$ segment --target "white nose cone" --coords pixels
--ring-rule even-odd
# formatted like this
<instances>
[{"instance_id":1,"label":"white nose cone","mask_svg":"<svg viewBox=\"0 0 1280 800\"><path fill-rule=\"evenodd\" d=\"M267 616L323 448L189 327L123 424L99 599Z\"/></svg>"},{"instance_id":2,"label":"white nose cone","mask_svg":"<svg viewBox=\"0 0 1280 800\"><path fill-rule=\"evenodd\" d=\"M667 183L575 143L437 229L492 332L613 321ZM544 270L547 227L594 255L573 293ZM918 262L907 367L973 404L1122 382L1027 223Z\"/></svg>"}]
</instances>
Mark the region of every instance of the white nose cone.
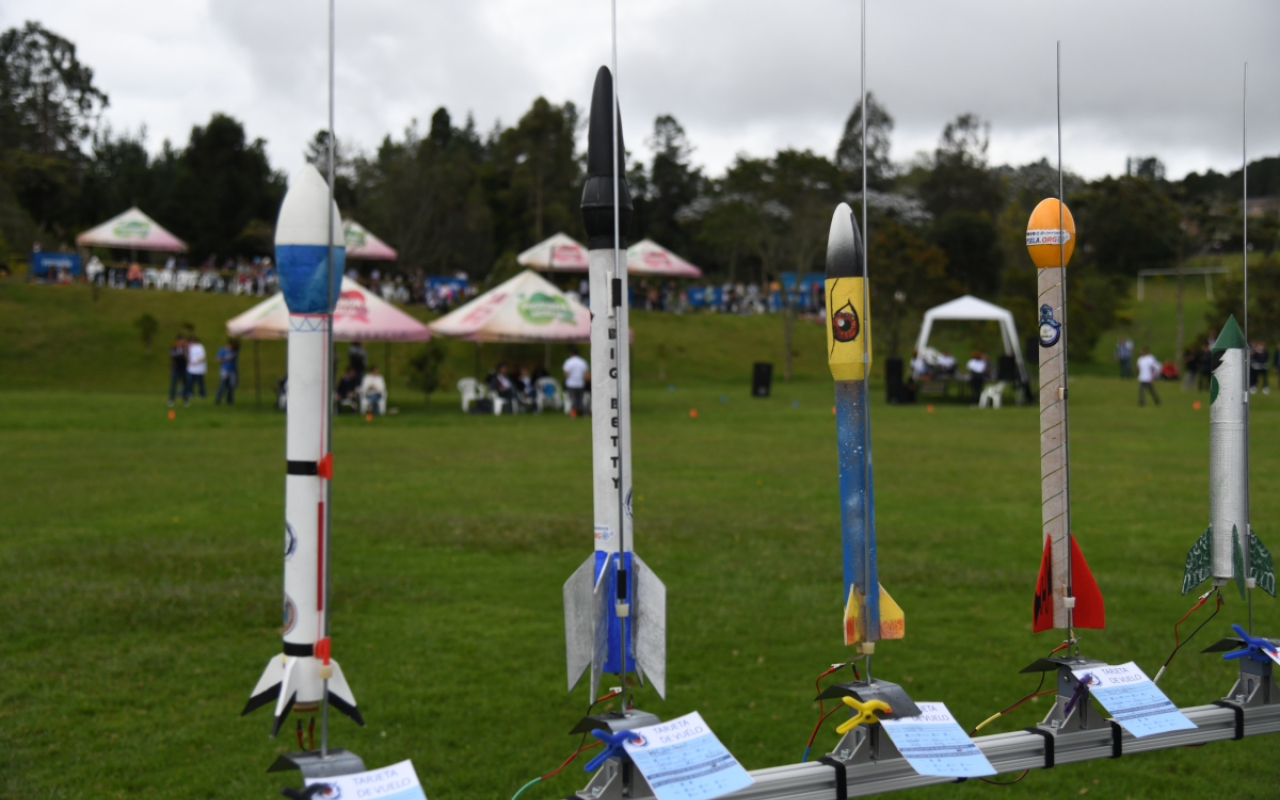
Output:
<instances>
[{"instance_id":1,"label":"white nose cone","mask_svg":"<svg viewBox=\"0 0 1280 800\"><path fill-rule=\"evenodd\" d=\"M329 186L312 165L306 165L294 175L282 204L276 227L276 262L280 284L290 314L325 314L330 312L338 297L345 264L344 234L337 205L329 201ZM330 229L332 233L334 264L329 268Z\"/></svg>"},{"instance_id":2,"label":"white nose cone","mask_svg":"<svg viewBox=\"0 0 1280 800\"><path fill-rule=\"evenodd\" d=\"M345 244L341 219L337 205L329 203L329 188L324 178L314 166L307 164L292 176L278 216L275 237L275 245L327 245L329 233L329 221L324 210L328 205L332 219L333 244L340 247Z\"/></svg>"}]
</instances>

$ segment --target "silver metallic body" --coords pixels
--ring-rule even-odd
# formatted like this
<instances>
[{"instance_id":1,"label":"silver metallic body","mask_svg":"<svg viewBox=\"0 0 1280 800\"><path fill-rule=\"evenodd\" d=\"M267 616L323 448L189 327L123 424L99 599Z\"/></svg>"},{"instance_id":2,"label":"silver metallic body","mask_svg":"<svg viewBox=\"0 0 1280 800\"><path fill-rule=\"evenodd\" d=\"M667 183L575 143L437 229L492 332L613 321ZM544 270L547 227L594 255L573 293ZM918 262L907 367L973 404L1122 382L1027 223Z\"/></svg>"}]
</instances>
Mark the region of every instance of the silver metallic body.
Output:
<instances>
[{"instance_id":1,"label":"silver metallic body","mask_svg":"<svg viewBox=\"0 0 1280 800\"><path fill-rule=\"evenodd\" d=\"M1240 348L1229 348L1221 351L1221 360L1212 374L1217 386L1217 395L1210 404L1210 523L1212 546L1212 573L1216 583L1225 583L1235 576L1233 556L1234 550L1233 536L1237 537L1245 565L1249 563L1249 486L1247 441L1249 404L1247 351Z\"/></svg>"}]
</instances>

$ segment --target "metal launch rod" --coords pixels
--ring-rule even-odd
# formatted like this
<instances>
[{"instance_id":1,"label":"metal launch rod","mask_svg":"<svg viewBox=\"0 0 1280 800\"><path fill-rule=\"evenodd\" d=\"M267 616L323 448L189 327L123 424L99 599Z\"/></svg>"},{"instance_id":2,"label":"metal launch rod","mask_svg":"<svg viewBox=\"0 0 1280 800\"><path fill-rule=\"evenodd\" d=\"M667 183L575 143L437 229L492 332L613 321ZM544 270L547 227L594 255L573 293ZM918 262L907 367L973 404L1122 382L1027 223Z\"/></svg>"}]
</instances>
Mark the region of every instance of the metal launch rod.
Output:
<instances>
[{"instance_id":1,"label":"metal launch rod","mask_svg":"<svg viewBox=\"0 0 1280 800\"><path fill-rule=\"evenodd\" d=\"M623 349L628 342L623 310L626 301L627 267L621 248L620 214L619 123L620 111L617 48L617 1L611 0L611 58L612 74L611 143L612 147L614 255L615 280L620 282L619 303L615 312L616 337L614 358L616 389L619 417L623 411ZM630 579L625 560L626 486L623 474L624 467L623 438L619 428L618 447L618 555L617 576L619 584L616 591L615 606L624 598L631 604L627 584ZM624 714L628 705L626 616L618 614L620 630L619 642L620 658L621 707ZM610 286L608 291L613 292L614 287Z\"/></svg>"},{"instance_id":2,"label":"metal launch rod","mask_svg":"<svg viewBox=\"0 0 1280 800\"><path fill-rule=\"evenodd\" d=\"M862 161L862 230L863 246L862 251L863 305L866 329L862 337L862 349L864 396L866 400L863 416L863 481L864 501L862 505L864 538L863 573L863 586L868 594L875 592L878 598L879 586L871 586L871 505L869 499L871 495L871 435L869 418L870 412L870 360L869 356L870 312L868 263L869 236L868 229L867 131L866 50L866 0L860 0L860 70ZM866 680L871 683L871 653L867 651L865 664Z\"/></svg>"},{"instance_id":3,"label":"metal launch rod","mask_svg":"<svg viewBox=\"0 0 1280 800\"><path fill-rule=\"evenodd\" d=\"M1066 597L1074 597L1072 582L1071 540L1073 536L1071 521L1069 436L1068 372L1069 360L1067 307L1068 303L1067 275L1065 265L1064 185L1062 159L1061 107L1061 43L1059 39L1056 44L1056 83L1057 139L1059 183L1059 220L1058 241L1060 256L1060 277L1062 285L1062 398L1064 493L1067 539L1066 574L1067 578ZM1066 608L1068 641L1074 640L1074 607ZM1077 642L1075 650L1078 657L1079 647Z\"/></svg>"},{"instance_id":4,"label":"metal launch rod","mask_svg":"<svg viewBox=\"0 0 1280 800\"><path fill-rule=\"evenodd\" d=\"M327 287L326 326L324 349L325 362L322 373L322 404L325 426L323 446L321 450L321 459L330 453L332 440L331 388L333 377L333 332L334 318L333 275L335 255L333 215L336 147L334 129L334 101L335 91L334 68L335 38L335 0L329 0L328 63L328 203L326 207L328 222L328 249L326 283ZM325 499L321 551L324 567L324 610L321 620L321 637L329 637L330 582L329 578L330 568L329 546L331 537L331 480L325 477L323 490ZM328 742L329 678L322 681L321 718L321 758L328 758Z\"/></svg>"},{"instance_id":5,"label":"metal launch rod","mask_svg":"<svg viewBox=\"0 0 1280 800\"><path fill-rule=\"evenodd\" d=\"M1243 329L1246 346L1246 358L1252 360L1252 346L1249 338L1248 267L1247 152L1247 84L1248 64L1247 60L1244 64L1242 95L1242 170L1243 184L1242 188L1243 258ZM1241 540L1247 597L1249 634L1253 635L1253 620L1252 587L1248 578L1251 561L1251 538L1248 532L1251 528L1250 492L1245 492L1245 532L1236 532ZM1249 481L1249 446L1251 422L1251 415L1246 413L1244 444L1245 480ZM1249 403L1249 369L1244 370L1246 385L1243 395L1245 402Z\"/></svg>"}]
</instances>

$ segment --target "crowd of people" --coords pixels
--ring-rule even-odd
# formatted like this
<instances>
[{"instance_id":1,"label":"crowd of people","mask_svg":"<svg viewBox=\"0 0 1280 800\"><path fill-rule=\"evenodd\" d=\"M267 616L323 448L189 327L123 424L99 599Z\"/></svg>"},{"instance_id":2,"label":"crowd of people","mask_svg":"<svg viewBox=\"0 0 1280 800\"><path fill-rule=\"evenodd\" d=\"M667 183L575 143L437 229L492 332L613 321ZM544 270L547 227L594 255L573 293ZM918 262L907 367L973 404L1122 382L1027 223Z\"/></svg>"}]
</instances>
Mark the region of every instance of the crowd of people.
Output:
<instances>
[{"instance_id":1,"label":"crowd of people","mask_svg":"<svg viewBox=\"0 0 1280 800\"><path fill-rule=\"evenodd\" d=\"M1135 365L1139 387L1138 405L1142 407L1148 394L1157 406L1160 402L1155 386L1160 381L1181 381L1181 391L1210 391L1214 365L1213 348L1217 337L1211 331L1204 339L1193 343L1182 352L1181 369L1173 359L1162 360L1151 353L1149 348L1143 347L1135 364L1133 357L1135 346L1132 340L1123 336L1118 339L1114 353L1121 379L1133 379ZM1269 373L1273 367L1280 376L1280 347L1273 350L1262 340L1255 340L1249 344L1249 393L1270 394Z\"/></svg>"},{"instance_id":2,"label":"crowd of people","mask_svg":"<svg viewBox=\"0 0 1280 800\"><path fill-rule=\"evenodd\" d=\"M168 405L171 409L180 396L184 406L189 406L191 398L198 389L200 398L207 398L206 376L209 368L207 351L197 335L186 333L178 333L169 349L170 375ZM218 382L215 395L215 404L221 404L224 397L229 405L234 404L234 395L238 382L239 341L228 339L225 345L218 350L215 356L218 368Z\"/></svg>"}]
</instances>

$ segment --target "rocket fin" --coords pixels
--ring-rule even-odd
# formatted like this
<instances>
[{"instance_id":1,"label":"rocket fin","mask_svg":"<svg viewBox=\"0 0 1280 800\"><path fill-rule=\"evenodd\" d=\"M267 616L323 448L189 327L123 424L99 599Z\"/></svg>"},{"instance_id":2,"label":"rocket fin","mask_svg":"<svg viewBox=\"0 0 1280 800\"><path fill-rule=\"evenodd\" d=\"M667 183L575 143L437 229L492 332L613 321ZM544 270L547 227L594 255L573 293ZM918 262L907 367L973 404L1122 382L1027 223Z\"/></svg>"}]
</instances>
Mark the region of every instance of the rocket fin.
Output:
<instances>
[{"instance_id":1,"label":"rocket fin","mask_svg":"<svg viewBox=\"0 0 1280 800\"><path fill-rule=\"evenodd\" d=\"M365 722L358 708L353 694L336 659L329 659L334 672L328 682L328 698L331 705L363 727Z\"/></svg>"},{"instance_id":2,"label":"rocket fin","mask_svg":"<svg viewBox=\"0 0 1280 800\"><path fill-rule=\"evenodd\" d=\"M635 655L637 670L651 682L660 696L665 700L666 622L666 592L665 585L634 552L632 558L635 575L634 601L633 599Z\"/></svg>"},{"instance_id":3,"label":"rocket fin","mask_svg":"<svg viewBox=\"0 0 1280 800\"><path fill-rule=\"evenodd\" d=\"M1233 572L1238 588L1239 593L1242 601L1246 599L1245 580L1246 576L1245 571L1243 552L1240 545L1239 536L1237 527L1233 525L1232 532L1232 544L1233 554L1232 558Z\"/></svg>"},{"instance_id":4,"label":"rocket fin","mask_svg":"<svg viewBox=\"0 0 1280 800\"><path fill-rule=\"evenodd\" d=\"M1254 579L1257 586L1261 588L1273 597L1276 597L1276 583L1271 554L1250 527L1249 533L1250 569L1250 576Z\"/></svg>"},{"instance_id":5,"label":"rocket fin","mask_svg":"<svg viewBox=\"0 0 1280 800\"><path fill-rule=\"evenodd\" d=\"M857 586L851 583L844 613L844 635L845 645L849 646L861 642L866 641L861 618L864 610L863 597L857 590Z\"/></svg>"},{"instance_id":6,"label":"rocket fin","mask_svg":"<svg viewBox=\"0 0 1280 800\"><path fill-rule=\"evenodd\" d=\"M1052 549L1051 538L1046 535L1044 539L1044 545L1041 564L1036 582L1033 607L1033 632L1040 632L1054 628L1054 619L1052 575Z\"/></svg>"},{"instance_id":7,"label":"rocket fin","mask_svg":"<svg viewBox=\"0 0 1280 800\"><path fill-rule=\"evenodd\" d=\"M590 696L593 700L599 696L598 691L604 667L608 660L609 640L609 620L608 605L611 600L612 590L615 584L606 578L612 575L612 565L615 559L611 556L602 565L600 575L594 583L590 606L591 610L592 649L590 672Z\"/></svg>"},{"instance_id":8,"label":"rocket fin","mask_svg":"<svg viewBox=\"0 0 1280 800\"><path fill-rule=\"evenodd\" d=\"M1101 629L1105 627L1105 612L1103 596L1073 535L1070 536L1072 593L1075 597L1075 607L1073 615L1074 628Z\"/></svg>"},{"instance_id":9,"label":"rocket fin","mask_svg":"<svg viewBox=\"0 0 1280 800\"><path fill-rule=\"evenodd\" d=\"M1212 575L1212 529L1210 525L1188 552L1186 558L1182 588L1182 595L1186 594Z\"/></svg>"},{"instance_id":10,"label":"rocket fin","mask_svg":"<svg viewBox=\"0 0 1280 800\"><path fill-rule=\"evenodd\" d=\"M564 584L563 594L565 618L566 655L568 690L572 691L587 668L591 666L594 650L594 629L596 604L593 596L595 585L595 557L593 553L571 576Z\"/></svg>"},{"instance_id":11,"label":"rocket fin","mask_svg":"<svg viewBox=\"0 0 1280 800\"><path fill-rule=\"evenodd\" d=\"M278 699L283 678L286 658L282 656L273 656L253 691L241 714L243 716Z\"/></svg>"},{"instance_id":12,"label":"rocket fin","mask_svg":"<svg viewBox=\"0 0 1280 800\"><path fill-rule=\"evenodd\" d=\"M880 622L879 639L900 639L905 637L905 616L900 606L893 600L881 583L879 589L880 613Z\"/></svg>"},{"instance_id":13,"label":"rocket fin","mask_svg":"<svg viewBox=\"0 0 1280 800\"><path fill-rule=\"evenodd\" d=\"M284 657L285 664L274 714L274 720L271 735L274 738L284 720L288 715L296 700L297 690L294 679L294 675L300 658Z\"/></svg>"}]
</instances>

